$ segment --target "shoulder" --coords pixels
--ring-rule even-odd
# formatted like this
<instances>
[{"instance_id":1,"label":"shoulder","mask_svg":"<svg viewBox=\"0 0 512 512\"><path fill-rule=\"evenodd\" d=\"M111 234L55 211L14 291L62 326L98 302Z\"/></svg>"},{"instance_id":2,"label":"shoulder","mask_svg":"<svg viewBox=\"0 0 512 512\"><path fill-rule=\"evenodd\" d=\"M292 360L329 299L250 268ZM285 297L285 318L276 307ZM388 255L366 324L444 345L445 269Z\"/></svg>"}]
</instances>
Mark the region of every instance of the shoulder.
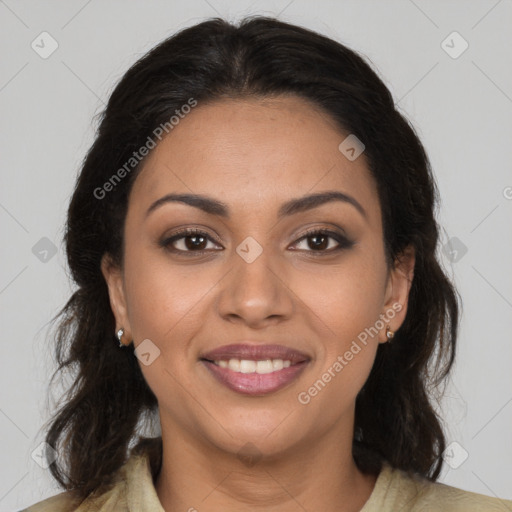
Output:
<instances>
[{"instance_id":1,"label":"shoulder","mask_svg":"<svg viewBox=\"0 0 512 512\"><path fill-rule=\"evenodd\" d=\"M71 506L72 508L75 503L71 496L69 492L63 492L59 494L51 497L32 505L29 507L22 510L21 512L60 512L69 511Z\"/></svg>"},{"instance_id":2,"label":"shoulder","mask_svg":"<svg viewBox=\"0 0 512 512\"><path fill-rule=\"evenodd\" d=\"M132 452L128 460L117 472L108 488L100 494L95 496L90 496L79 502L71 491L63 492L32 505L20 512L128 512L132 510L151 510L155 512L164 512L160 504L155 490L153 486L153 477L160 461L160 448L159 439L142 441Z\"/></svg>"},{"instance_id":3,"label":"shoulder","mask_svg":"<svg viewBox=\"0 0 512 512\"><path fill-rule=\"evenodd\" d=\"M107 490L97 496L90 496L84 499L77 499L76 495L70 491L66 491L36 503L21 511L22 512L123 512L128 511L126 504L126 483L125 479L126 465L116 475L113 482Z\"/></svg>"},{"instance_id":4,"label":"shoulder","mask_svg":"<svg viewBox=\"0 0 512 512\"><path fill-rule=\"evenodd\" d=\"M385 464L378 478L373 492L361 512L380 512L401 510L405 512L501 512L512 512L512 501L484 495L467 491L438 482L433 482L419 475L408 473Z\"/></svg>"}]
</instances>

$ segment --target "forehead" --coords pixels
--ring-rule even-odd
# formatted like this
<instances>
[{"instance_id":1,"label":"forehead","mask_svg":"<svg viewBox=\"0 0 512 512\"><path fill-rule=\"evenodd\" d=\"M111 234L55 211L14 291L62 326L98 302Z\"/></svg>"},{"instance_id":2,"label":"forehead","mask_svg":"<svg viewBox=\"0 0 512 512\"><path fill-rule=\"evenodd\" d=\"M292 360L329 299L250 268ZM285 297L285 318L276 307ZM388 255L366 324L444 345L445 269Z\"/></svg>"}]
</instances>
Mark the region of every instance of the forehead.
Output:
<instances>
[{"instance_id":1,"label":"forehead","mask_svg":"<svg viewBox=\"0 0 512 512\"><path fill-rule=\"evenodd\" d=\"M276 98L224 99L194 107L149 154L133 187L130 207L141 211L162 196L172 192L203 194L215 197L231 205L239 212L256 208L260 211L262 204L280 204L287 199L327 190L337 190L355 196L368 212L378 206L377 192L363 155L353 161L348 160L337 148L347 136L329 115L302 98L287 96Z\"/></svg>"}]
</instances>

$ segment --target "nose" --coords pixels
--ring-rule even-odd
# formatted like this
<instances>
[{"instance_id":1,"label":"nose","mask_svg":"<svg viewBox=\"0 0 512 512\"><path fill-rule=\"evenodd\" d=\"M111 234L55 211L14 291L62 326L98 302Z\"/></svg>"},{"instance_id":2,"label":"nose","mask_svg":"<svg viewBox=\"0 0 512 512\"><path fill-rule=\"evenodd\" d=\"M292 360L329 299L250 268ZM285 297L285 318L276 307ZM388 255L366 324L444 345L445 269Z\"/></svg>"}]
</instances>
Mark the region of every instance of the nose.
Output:
<instances>
[{"instance_id":1,"label":"nose","mask_svg":"<svg viewBox=\"0 0 512 512\"><path fill-rule=\"evenodd\" d=\"M262 328L270 324L281 322L291 317L294 308L293 293L286 283L286 274L277 264L270 250L263 250L261 254L253 261L245 259L237 253L233 253L231 270L220 283L222 285L219 292L217 302L218 313L227 321L243 323L253 328Z\"/></svg>"}]
</instances>

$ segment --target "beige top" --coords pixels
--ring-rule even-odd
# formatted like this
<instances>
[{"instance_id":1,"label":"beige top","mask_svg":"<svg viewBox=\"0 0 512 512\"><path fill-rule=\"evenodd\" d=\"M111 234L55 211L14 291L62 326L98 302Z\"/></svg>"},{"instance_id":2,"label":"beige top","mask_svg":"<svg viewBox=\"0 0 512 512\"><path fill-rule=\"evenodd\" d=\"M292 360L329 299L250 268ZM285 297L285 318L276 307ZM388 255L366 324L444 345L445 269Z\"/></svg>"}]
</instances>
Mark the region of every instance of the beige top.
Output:
<instances>
[{"instance_id":1,"label":"beige top","mask_svg":"<svg viewBox=\"0 0 512 512\"><path fill-rule=\"evenodd\" d=\"M400 470L394 469L385 462L372 492L360 512L480 512L512 512L512 501L490 497L462 490L440 483L434 483L420 476L412 476ZM64 492L28 507L24 512L165 512L159 500L154 485L148 453L132 455L123 467L119 470L112 488L92 502L90 498L77 507L70 509L69 492Z\"/></svg>"}]
</instances>

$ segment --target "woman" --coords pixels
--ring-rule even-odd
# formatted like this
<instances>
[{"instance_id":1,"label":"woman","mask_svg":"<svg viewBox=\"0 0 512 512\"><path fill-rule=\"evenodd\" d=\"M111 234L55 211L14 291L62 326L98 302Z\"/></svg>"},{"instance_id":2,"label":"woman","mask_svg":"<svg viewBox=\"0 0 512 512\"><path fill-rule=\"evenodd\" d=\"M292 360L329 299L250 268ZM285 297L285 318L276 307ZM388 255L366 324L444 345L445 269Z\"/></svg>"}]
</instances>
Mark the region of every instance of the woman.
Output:
<instances>
[{"instance_id":1,"label":"woman","mask_svg":"<svg viewBox=\"0 0 512 512\"><path fill-rule=\"evenodd\" d=\"M283 511L512 510L512 503L435 483L442 468L445 437L428 392L446 377L454 361L459 313L458 294L436 261L438 227L434 218L437 190L424 149L408 122L398 113L388 89L360 56L342 45L310 31L269 18L254 17L235 26L216 18L186 29L155 47L126 73L109 99L96 139L85 161L70 204L65 238L70 269L78 287L62 312L57 349L60 371L76 370L74 385L49 426L46 441L59 455L49 468L65 492L26 509L30 511L209 511L248 510ZM161 437L138 435L158 411Z\"/></svg>"}]
</instances>

